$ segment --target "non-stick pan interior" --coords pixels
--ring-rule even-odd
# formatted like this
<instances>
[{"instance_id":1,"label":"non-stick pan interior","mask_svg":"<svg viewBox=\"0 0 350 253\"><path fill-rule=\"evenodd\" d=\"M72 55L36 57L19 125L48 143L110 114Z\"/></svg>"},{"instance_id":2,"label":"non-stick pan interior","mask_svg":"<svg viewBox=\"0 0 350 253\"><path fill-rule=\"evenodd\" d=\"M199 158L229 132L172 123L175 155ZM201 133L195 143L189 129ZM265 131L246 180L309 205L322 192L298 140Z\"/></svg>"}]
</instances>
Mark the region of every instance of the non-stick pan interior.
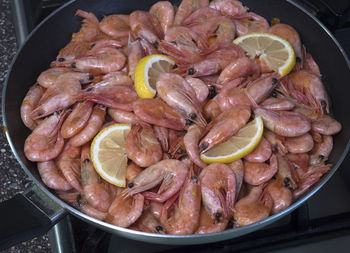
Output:
<instances>
[{"instance_id":1,"label":"non-stick pan interior","mask_svg":"<svg viewBox=\"0 0 350 253\"><path fill-rule=\"evenodd\" d=\"M159 236L153 235L149 236L144 233L128 232L124 229L116 229L112 226L96 220L78 212L73 212L85 220L92 222L96 225L109 231L121 234L135 239L158 243L181 244L192 244L216 241L238 236L257 229L273 221L294 209L304 201L328 180L345 156L350 133L350 119L347 115L347 111L350 107L349 90L347 83L350 78L350 71L347 61L338 45L326 30L311 17L289 1L273 0L258 1L254 0L244 0L243 2L254 12L265 17L268 21L276 17L280 19L281 23L291 24L299 33L306 48L312 55L321 68L322 79L327 87L330 96L333 102L332 110L336 119L342 123L343 129L334 139L334 148L329 161L335 165L332 172L289 208L281 213L273 216L266 220L253 225L233 230L229 230L222 233L202 236ZM115 13L129 13L135 9L142 9L147 10L155 1L148 1L130 0L126 1L104 0L99 1L93 0L77 0L72 2L53 15L43 23L33 32L28 40L19 52L12 66L3 95L3 114L11 145L24 170L38 183L42 185L35 164L30 162L25 158L23 150L24 141L30 132L22 123L19 112L21 103L30 86L34 84L38 75L49 67L50 62L54 60L59 50L69 42L72 33L79 29L82 19L73 15L77 9L92 12L101 18L105 15ZM65 205L66 209L73 211L71 207ZM177 3L180 1L171 1Z\"/></svg>"}]
</instances>

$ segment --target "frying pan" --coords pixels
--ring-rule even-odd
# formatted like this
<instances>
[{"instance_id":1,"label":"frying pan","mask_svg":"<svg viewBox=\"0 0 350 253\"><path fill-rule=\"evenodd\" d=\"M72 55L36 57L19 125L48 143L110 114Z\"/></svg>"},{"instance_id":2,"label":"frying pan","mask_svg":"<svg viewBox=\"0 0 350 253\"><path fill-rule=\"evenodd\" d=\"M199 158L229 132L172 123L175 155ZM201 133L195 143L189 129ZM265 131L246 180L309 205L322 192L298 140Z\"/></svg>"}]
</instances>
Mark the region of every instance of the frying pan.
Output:
<instances>
[{"instance_id":1,"label":"frying pan","mask_svg":"<svg viewBox=\"0 0 350 253\"><path fill-rule=\"evenodd\" d=\"M334 137L334 149L328 161L334 165L331 171L289 207L283 211L254 224L217 233L198 235L161 235L135 231L115 226L85 215L56 197L50 190L45 187L39 175L35 164L26 159L23 150L24 141L30 132L22 123L19 112L21 103L26 93L41 72L49 68L49 64L56 56L59 50L70 41L72 33L77 31L81 24L81 19L74 16L76 10L81 9L96 14L98 18L115 13L129 13L136 9L148 10L155 0L142 1L138 0L119 1L113 0L76 0L68 3L53 13L40 24L30 35L13 60L3 91L2 103L3 123L5 132L13 152L23 169L35 183L33 187L23 194L16 195L13 199L0 203L0 249L5 248L44 233L64 216L69 213L103 230L132 239L152 243L162 244L183 245L207 243L224 240L240 236L259 229L278 220L298 207L320 189L333 175L345 157L349 149L350 119L348 112L350 105L348 81L350 77L349 61L340 45L325 27L306 10L291 0L266 0L262 1L250 0L242 1L250 10L264 16L268 21L277 16L284 23L292 25L299 33L306 47L320 67L323 81L333 102L332 110L336 119L341 122L343 129L339 134ZM173 4L179 4L179 0L174 0Z\"/></svg>"}]
</instances>

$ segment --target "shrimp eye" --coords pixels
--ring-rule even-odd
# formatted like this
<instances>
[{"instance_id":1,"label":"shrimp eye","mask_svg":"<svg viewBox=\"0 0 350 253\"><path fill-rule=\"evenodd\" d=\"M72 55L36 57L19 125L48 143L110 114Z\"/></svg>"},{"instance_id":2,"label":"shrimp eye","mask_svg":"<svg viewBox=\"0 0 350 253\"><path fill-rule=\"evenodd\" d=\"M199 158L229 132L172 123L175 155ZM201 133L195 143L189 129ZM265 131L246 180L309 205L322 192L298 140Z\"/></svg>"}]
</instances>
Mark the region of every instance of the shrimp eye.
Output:
<instances>
[{"instance_id":1,"label":"shrimp eye","mask_svg":"<svg viewBox=\"0 0 350 253\"><path fill-rule=\"evenodd\" d=\"M301 62L301 58L300 57L296 57L296 62L299 63Z\"/></svg>"},{"instance_id":2,"label":"shrimp eye","mask_svg":"<svg viewBox=\"0 0 350 253\"><path fill-rule=\"evenodd\" d=\"M249 22L250 20L251 22L255 20L253 18L249 18Z\"/></svg>"},{"instance_id":3,"label":"shrimp eye","mask_svg":"<svg viewBox=\"0 0 350 253\"><path fill-rule=\"evenodd\" d=\"M204 150L208 147L208 143L207 142L203 142L201 145L202 150Z\"/></svg>"},{"instance_id":4,"label":"shrimp eye","mask_svg":"<svg viewBox=\"0 0 350 253\"><path fill-rule=\"evenodd\" d=\"M95 77L91 74L90 73L88 79L91 80L95 79L93 78Z\"/></svg>"},{"instance_id":5,"label":"shrimp eye","mask_svg":"<svg viewBox=\"0 0 350 253\"><path fill-rule=\"evenodd\" d=\"M163 227L159 225L157 227L156 225L156 230L157 232L162 231L163 231Z\"/></svg>"},{"instance_id":6,"label":"shrimp eye","mask_svg":"<svg viewBox=\"0 0 350 253\"><path fill-rule=\"evenodd\" d=\"M93 90L93 87L91 87L85 90L88 92L89 92Z\"/></svg>"},{"instance_id":7,"label":"shrimp eye","mask_svg":"<svg viewBox=\"0 0 350 253\"><path fill-rule=\"evenodd\" d=\"M139 41L141 41L141 39L142 38L138 37L134 40Z\"/></svg>"},{"instance_id":8,"label":"shrimp eye","mask_svg":"<svg viewBox=\"0 0 350 253\"><path fill-rule=\"evenodd\" d=\"M215 219L219 222L220 222L222 215L221 213L216 213L215 215Z\"/></svg>"},{"instance_id":9,"label":"shrimp eye","mask_svg":"<svg viewBox=\"0 0 350 253\"><path fill-rule=\"evenodd\" d=\"M290 180L291 181L289 177L285 177L283 181L285 186L285 187L289 188L290 184Z\"/></svg>"},{"instance_id":10,"label":"shrimp eye","mask_svg":"<svg viewBox=\"0 0 350 253\"><path fill-rule=\"evenodd\" d=\"M134 185L135 184L131 182L129 183L128 184L128 188L132 188Z\"/></svg>"},{"instance_id":11,"label":"shrimp eye","mask_svg":"<svg viewBox=\"0 0 350 253\"><path fill-rule=\"evenodd\" d=\"M178 42L174 41L169 42L175 45L177 45L177 43Z\"/></svg>"},{"instance_id":12,"label":"shrimp eye","mask_svg":"<svg viewBox=\"0 0 350 253\"><path fill-rule=\"evenodd\" d=\"M189 70L188 68L188 73L189 75L193 75L195 72L194 68L190 68Z\"/></svg>"},{"instance_id":13,"label":"shrimp eye","mask_svg":"<svg viewBox=\"0 0 350 253\"><path fill-rule=\"evenodd\" d=\"M90 49L91 49L96 45L94 43L90 45Z\"/></svg>"},{"instance_id":14,"label":"shrimp eye","mask_svg":"<svg viewBox=\"0 0 350 253\"><path fill-rule=\"evenodd\" d=\"M272 78L272 83L275 84L279 81L275 78Z\"/></svg>"},{"instance_id":15,"label":"shrimp eye","mask_svg":"<svg viewBox=\"0 0 350 253\"><path fill-rule=\"evenodd\" d=\"M190 126L193 122L189 119L186 119L186 126Z\"/></svg>"},{"instance_id":16,"label":"shrimp eye","mask_svg":"<svg viewBox=\"0 0 350 253\"><path fill-rule=\"evenodd\" d=\"M197 117L198 116L194 113L192 113L189 115L192 120L195 120Z\"/></svg>"},{"instance_id":17,"label":"shrimp eye","mask_svg":"<svg viewBox=\"0 0 350 253\"><path fill-rule=\"evenodd\" d=\"M325 157L324 155L319 155L319 158L323 160Z\"/></svg>"},{"instance_id":18,"label":"shrimp eye","mask_svg":"<svg viewBox=\"0 0 350 253\"><path fill-rule=\"evenodd\" d=\"M177 64L174 64L173 69L175 69L179 66Z\"/></svg>"},{"instance_id":19,"label":"shrimp eye","mask_svg":"<svg viewBox=\"0 0 350 253\"><path fill-rule=\"evenodd\" d=\"M271 97L276 98L277 96L277 94L274 90L270 95Z\"/></svg>"},{"instance_id":20,"label":"shrimp eye","mask_svg":"<svg viewBox=\"0 0 350 253\"><path fill-rule=\"evenodd\" d=\"M192 175L191 180L196 181L197 181L198 177L197 176L193 176Z\"/></svg>"},{"instance_id":21,"label":"shrimp eye","mask_svg":"<svg viewBox=\"0 0 350 253\"><path fill-rule=\"evenodd\" d=\"M76 63L74 61L71 65L72 68L76 68Z\"/></svg>"},{"instance_id":22,"label":"shrimp eye","mask_svg":"<svg viewBox=\"0 0 350 253\"><path fill-rule=\"evenodd\" d=\"M90 159L86 158L86 160L85 158L83 162L85 163L89 163L90 161Z\"/></svg>"},{"instance_id":23,"label":"shrimp eye","mask_svg":"<svg viewBox=\"0 0 350 253\"><path fill-rule=\"evenodd\" d=\"M321 103L322 107L326 107L327 106L327 102L325 100L321 100Z\"/></svg>"},{"instance_id":24,"label":"shrimp eye","mask_svg":"<svg viewBox=\"0 0 350 253\"><path fill-rule=\"evenodd\" d=\"M184 153L184 150L181 148L179 148L176 153L180 155Z\"/></svg>"},{"instance_id":25,"label":"shrimp eye","mask_svg":"<svg viewBox=\"0 0 350 253\"><path fill-rule=\"evenodd\" d=\"M65 59L61 57L61 58L58 59L59 62L61 62L65 61Z\"/></svg>"},{"instance_id":26,"label":"shrimp eye","mask_svg":"<svg viewBox=\"0 0 350 253\"><path fill-rule=\"evenodd\" d=\"M214 85L210 85L209 88L209 97L210 99L214 97L216 94L216 87Z\"/></svg>"},{"instance_id":27,"label":"shrimp eye","mask_svg":"<svg viewBox=\"0 0 350 253\"><path fill-rule=\"evenodd\" d=\"M157 48L158 46L158 42L156 40L153 44L153 46Z\"/></svg>"},{"instance_id":28,"label":"shrimp eye","mask_svg":"<svg viewBox=\"0 0 350 253\"><path fill-rule=\"evenodd\" d=\"M272 148L272 152L275 153L279 152L278 151L278 145L276 144L274 144Z\"/></svg>"}]
</instances>

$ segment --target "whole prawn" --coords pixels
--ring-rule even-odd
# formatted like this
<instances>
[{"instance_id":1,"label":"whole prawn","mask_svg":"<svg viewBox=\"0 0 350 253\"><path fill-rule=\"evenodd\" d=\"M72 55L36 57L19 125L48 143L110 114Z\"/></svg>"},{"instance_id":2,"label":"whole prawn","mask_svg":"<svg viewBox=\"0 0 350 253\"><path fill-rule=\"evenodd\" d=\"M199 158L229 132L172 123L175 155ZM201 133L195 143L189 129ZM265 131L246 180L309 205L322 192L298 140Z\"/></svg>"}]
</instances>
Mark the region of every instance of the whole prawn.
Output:
<instances>
[{"instance_id":1,"label":"whole prawn","mask_svg":"<svg viewBox=\"0 0 350 253\"><path fill-rule=\"evenodd\" d=\"M206 167L208 165L202 161L199 156L199 150L198 145L200 138L202 134L202 129L196 125L191 125L188 129L184 137L184 144L187 154L191 160L192 161L198 166L202 168Z\"/></svg>"},{"instance_id":2,"label":"whole prawn","mask_svg":"<svg viewBox=\"0 0 350 253\"><path fill-rule=\"evenodd\" d=\"M262 163L268 160L270 157L272 153L272 149L270 144L263 136L258 146L249 154L244 157L245 160L249 162L253 162Z\"/></svg>"},{"instance_id":3,"label":"whole prawn","mask_svg":"<svg viewBox=\"0 0 350 253\"><path fill-rule=\"evenodd\" d=\"M62 191L67 191L72 189L72 187L68 182L62 175L57 167L55 161L53 160L49 160L51 161L42 162L38 162L37 165L38 171L40 175L41 178L46 186L52 189Z\"/></svg>"},{"instance_id":4,"label":"whole prawn","mask_svg":"<svg viewBox=\"0 0 350 253\"><path fill-rule=\"evenodd\" d=\"M169 28L171 28L173 25L175 17L175 11L173 5L168 1L161 1L156 3L150 8L149 13L157 18L162 28L163 33L166 34Z\"/></svg>"},{"instance_id":5,"label":"whole prawn","mask_svg":"<svg viewBox=\"0 0 350 253\"><path fill-rule=\"evenodd\" d=\"M39 85L38 84L34 84L28 91L25 97L22 102L20 109L20 112L22 121L25 125L27 127L32 130L37 126L37 123L33 119L31 115L31 114L34 109L38 104L43 94L45 89Z\"/></svg>"},{"instance_id":6,"label":"whole prawn","mask_svg":"<svg viewBox=\"0 0 350 253\"><path fill-rule=\"evenodd\" d=\"M235 17L235 16L243 14L247 12L247 8L243 6L243 5L240 1L234 0L214 0L210 2L209 7L220 11L222 14L223 15L231 17Z\"/></svg>"},{"instance_id":7,"label":"whole prawn","mask_svg":"<svg viewBox=\"0 0 350 253\"><path fill-rule=\"evenodd\" d=\"M200 8L209 6L209 0L183 0L180 5L176 12L174 20L174 25L181 25L186 18L192 13L195 11Z\"/></svg>"},{"instance_id":8,"label":"whole prawn","mask_svg":"<svg viewBox=\"0 0 350 253\"><path fill-rule=\"evenodd\" d=\"M270 164L263 163L249 162L244 162L244 181L249 184L252 185L259 185L269 181L276 173L278 171L278 167L277 158L274 154L270 157L270 161L269 159Z\"/></svg>"}]
</instances>

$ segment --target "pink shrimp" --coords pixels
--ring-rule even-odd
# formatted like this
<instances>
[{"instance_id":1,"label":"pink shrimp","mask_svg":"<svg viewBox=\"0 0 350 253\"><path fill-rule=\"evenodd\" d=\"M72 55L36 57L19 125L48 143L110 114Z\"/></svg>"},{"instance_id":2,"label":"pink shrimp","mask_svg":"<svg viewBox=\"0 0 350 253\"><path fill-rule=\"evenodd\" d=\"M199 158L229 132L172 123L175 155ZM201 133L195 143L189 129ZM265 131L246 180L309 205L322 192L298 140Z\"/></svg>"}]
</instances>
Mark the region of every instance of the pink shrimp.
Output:
<instances>
[{"instance_id":1,"label":"pink shrimp","mask_svg":"<svg viewBox=\"0 0 350 253\"><path fill-rule=\"evenodd\" d=\"M106 219L107 222L121 227L128 227L134 223L141 215L143 210L144 202L144 197L142 194L138 193L132 196L125 197L122 193L122 189L119 189L118 193L108 210L108 213Z\"/></svg>"},{"instance_id":2,"label":"pink shrimp","mask_svg":"<svg viewBox=\"0 0 350 253\"><path fill-rule=\"evenodd\" d=\"M219 83L224 84L228 82L237 78L244 77L251 75L259 76L260 74L260 68L258 64L254 61L250 59L247 57L242 57L235 60L234 60L228 65L226 67L220 74L218 81Z\"/></svg>"},{"instance_id":3,"label":"pink shrimp","mask_svg":"<svg viewBox=\"0 0 350 253\"><path fill-rule=\"evenodd\" d=\"M304 69L311 72L316 75L319 76L321 76L320 68L319 67L315 61L310 53L306 53L304 64Z\"/></svg>"},{"instance_id":4,"label":"pink shrimp","mask_svg":"<svg viewBox=\"0 0 350 253\"><path fill-rule=\"evenodd\" d=\"M58 56L57 56L55 61L51 62L50 67L57 69L57 68L67 66L66 62L70 63L75 59L79 58L86 54L91 48L91 44L90 42L82 41L70 41L65 47L60 50Z\"/></svg>"},{"instance_id":5,"label":"pink shrimp","mask_svg":"<svg viewBox=\"0 0 350 253\"><path fill-rule=\"evenodd\" d=\"M192 161L198 166L202 168L206 167L208 165L202 161L199 156L199 150L198 145L202 132L201 128L196 125L193 125L188 128L187 132L184 137L184 145L187 153L191 161Z\"/></svg>"},{"instance_id":6,"label":"pink shrimp","mask_svg":"<svg viewBox=\"0 0 350 253\"><path fill-rule=\"evenodd\" d=\"M108 15L103 18L99 23L99 29L106 34L117 40L121 38L122 37L126 37L128 36L131 29L130 30L129 22L128 18L129 19L128 15Z\"/></svg>"},{"instance_id":7,"label":"pink shrimp","mask_svg":"<svg viewBox=\"0 0 350 253\"><path fill-rule=\"evenodd\" d=\"M236 26L236 31L238 36L241 36L248 33L257 32L267 32L270 26L266 19L259 15L255 13L251 12L247 12L242 14L234 16L233 18L235 22Z\"/></svg>"},{"instance_id":8,"label":"pink shrimp","mask_svg":"<svg viewBox=\"0 0 350 253\"><path fill-rule=\"evenodd\" d=\"M114 121L118 123L135 124L140 122L141 120L132 112L130 112L114 108L108 108L108 115L111 116Z\"/></svg>"},{"instance_id":9,"label":"pink shrimp","mask_svg":"<svg viewBox=\"0 0 350 253\"><path fill-rule=\"evenodd\" d=\"M145 167L151 166L161 160L163 154L161 146L157 138L154 133L153 129L150 125L143 123L141 124L137 124L132 127L126 138L125 146L127 157L137 164L138 166Z\"/></svg>"},{"instance_id":10,"label":"pink shrimp","mask_svg":"<svg viewBox=\"0 0 350 253\"><path fill-rule=\"evenodd\" d=\"M207 7L203 7L201 8L200 8L195 11L185 19L182 23L183 26L191 27L195 26L199 24L203 24L207 22L210 18L217 17L221 15L219 11L212 8Z\"/></svg>"},{"instance_id":11,"label":"pink shrimp","mask_svg":"<svg viewBox=\"0 0 350 253\"><path fill-rule=\"evenodd\" d=\"M134 177L138 175L142 170L142 169L133 162L131 161L128 165L126 169L126 178L127 182L128 182L132 181Z\"/></svg>"},{"instance_id":12,"label":"pink shrimp","mask_svg":"<svg viewBox=\"0 0 350 253\"><path fill-rule=\"evenodd\" d=\"M111 72L103 76L101 81L97 83L93 86L88 86L91 87L96 87L94 88L100 87L97 89L103 89L104 86L108 87L109 85L114 86L122 86L133 87L134 85L133 81L129 76L124 73L120 71L115 71L117 72Z\"/></svg>"},{"instance_id":13,"label":"pink shrimp","mask_svg":"<svg viewBox=\"0 0 350 253\"><path fill-rule=\"evenodd\" d=\"M201 202L201 189L198 178L191 173L187 173L189 174L181 189L179 194L174 196L165 203L162 209L160 219L162 225L165 230L168 234L192 234L197 228L199 223ZM176 203L177 199L179 201Z\"/></svg>"},{"instance_id":14,"label":"pink shrimp","mask_svg":"<svg viewBox=\"0 0 350 253\"><path fill-rule=\"evenodd\" d=\"M97 134L101 127L104 121L106 112L106 108L100 105L95 105L92 111L91 115L84 128L70 139L69 142L72 146L78 147L83 145L88 142Z\"/></svg>"},{"instance_id":15,"label":"pink shrimp","mask_svg":"<svg viewBox=\"0 0 350 253\"><path fill-rule=\"evenodd\" d=\"M139 11L135 11L130 14L130 25L132 32L135 37L139 37L144 39L148 42L156 47L160 41L160 40L163 36L163 32L158 20L156 17L147 12L137 10Z\"/></svg>"},{"instance_id":16,"label":"pink shrimp","mask_svg":"<svg viewBox=\"0 0 350 253\"><path fill-rule=\"evenodd\" d=\"M33 120L38 119L49 115L56 111L58 111L67 108L76 102L77 100L75 96L81 91L81 85L78 80L70 79L61 79L55 83L55 85L48 88L42 96L37 107L30 114Z\"/></svg>"},{"instance_id":17,"label":"pink shrimp","mask_svg":"<svg viewBox=\"0 0 350 253\"><path fill-rule=\"evenodd\" d=\"M55 113L49 117L45 118L33 131L26 139L24 145L24 153L28 160L33 161L37 161L42 162L51 160L55 158L59 155L63 148L64 144L64 140L59 130L68 111L62 111L59 113Z\"/></svg>"},{"instance_id":18,"label":"pink shrimp","mask_svg":"<svg viewBox=\"0 0 350 253\"><path fill-rule=\"evenodd\" d=\"M188 168L185 164L178 160L168 159L167 160L163 160L145 169L140 173L128 184L128 188L124 190L123 195L126 196L131 196L140 192L142 192L146 199L159 202L163 202L167 200L177 193L181 187L185 179L188 172ZM155 193L156 192L143 192L155 187L160 184L161 183L159 190Z\"/></svg>"},{"instance_id":19,"label":"pink shrimp","mask_svg":"<svg viewBox=\"0 0 350 253\"><path fill-rule=\"evenodd\" d=\"M269 142L272 147L272 151L274 152L278 152L278 153L283 155L287 153L288 153L288 151L284 144L285 140L285 137L277 135L273 132L265 128L264 131L263 135L265 139Z\"/></svg>"},{"instance_id":20,"label":"pink shrimp","mask_svg":"<svg viewBox=\"0 0 350 253\"><path fill-rule=\"evenodd\" d=\"M175 11L173 5L168 1L161 1L156 3L150 8L149 13L157 18L162 28L164 34L166 34L169 28L173 26L174 21L175 17Z\"/></svg>"},{"instance_id":21,"label":"pink shrimp","mask_svg":"<svg viewBox=\"0 0 350 253\"><path fill-rule=\"evenodd\" d=\"M207 127L203 133L204 137L201 140L199 144L200 148L200 152L204 152L210 149L216 145L223 142L239 131L248 121L251 114L249 106L241 105L232 108L223 112L214 119Z\"/></svg>"},{"instance_id":22,"label":"pink shrimp","mask_svg":"<svg viewBox=\"0 0 350 253\"><path fill-rule=\"evenodd\" d=\"M43 87L45 88L49 88L50 86L54 85L57 80L62 79L73 79L77 80L82 84L86 84L92 81L94 77L91 74L87 73L74 72L73 69L69 68L51 68L41 73L37 79L38 84Z\"/></svg>"},{"instance_id":23,"label":"pink shrimp","mask_svg":"<svg viewBox=\"0 0 350 253\"><path fill-rule=\"evenodd\" d=\"M309 104L313 107L319 112L325 113L329 113L330 101L324 86L319 76L305 70L301 70L291 73L288 77L288 85L290 92L291 90L291 95L298 99L297 95L294 91L298 92L302 92L306 98ZM304 101L299 101L302 102Z\"/></svg>"},{"instance_id":24,"label":"pink shrimp","mask_svg":"<svg viewBox=\"0 0 350 253\"><path fill-rule=\"evenodd\" d=\"M174 20L174 25L176 26L181 25L186 18L192 13L198 9L209 6L209 0L183 0L180 5L176 12Z\"/></svg>"},{"instance_id":25,"label":"pink shrimp","mask_svg":"<svg viewBox=\"0 0 350 253\"><path fill-rule=\"evenodd\" d=\"M304 193L311 187L320 180L320 178L330 170L332 166L331 164L323 165L325 164L320 164L316 165L313 165L308 167L306 171L300 170L299 168L298 173L300 181L298 183L298 188L294 191L293 192L293 198L295 199L299 197Z\"/></svg>"},{"instance_id":26,"label":"pink shrimp","mask_svg":"<svg viewBox=\"0 0 350 253\"><path fill-rule=\"evenodd\" d=\"M107 213L99 210L91 206L91 205L84 201L84 202L80 204L80 207L79 207L81 211L89 216L93 217L100 220L105 220Z\"/></svg>"},{"instance_id":27,"label":"pink shrimp","mask_svg":"<svg viewBox=\"0 0 350 253\"><path fill-rule=\"evenodd\" d=\"M83 188L83 192L88 203L93 207L103 212L107 211L110 205L112 200L106 184L103 183L100 177L96 172L91 160L90 155L90 144L86 144L82 147L81 154L80 162L81 168L81 183Z\"/></svg>"},{"instance_id":28,"label":"pink shrimp","mask_svg":"<svg viewBox=\"0 0 350 253\"><path fill-rule=\"evenodd\" d=\"M99 37L100 33L99 27L98 26L99 22L97 18L94 14L90 12L86 12L81 10L77 10L75 14L75 15L83 18L83 24L79 32L73 34L72 37L72 41L76 41L80 42L83 41L90 42L95 40Z\"/></svg>"},{"instance_id":29,"label":"pink shrimp","mask_svg":"<svg viewBox=\"0 0 350 253\"><path fill-rule=\"evenodd\" d=\"M260 185L251 188L248 194L237 202L235 206L234 219L237 227L248 225L257 222L266 218L269 216L273 206L273 201L271 197L268 192L264 191L264 185Z\"/></svg>"},{"instance_id":30,"label":"pink shrimp","mask_svg":"<svg viewBox=\"0 0 350 253\"><path fill-rule=\"evenodd\" d=\"M246 160L244 163L244 181L249 184L252 185L259 185L269 181L276 173L278 169L277 157L274 154L270 157L269 164L265 163L247 162Z\"/></svg>"},{"instance_id":31,"label":"pink shrimp","mask_svg":"<svg viewBox=\"0 0 350 253\"><path fill-rule=\"evenodd\" d=\"M158 99L137 99L133 104L133 110L137 117L139 117L142 121L159 126L164 127L171 129L177 130L181 130L185 128L186 121L180 114L171 107L162 101Z\"/></svg>"},{"instance_id":32,"label":"pink shrimp","mask_svg":"<svg viewBox=\"0 0 350 253\"><path fill-rule=\"evenodd\" d=\"M21 119L25 126L32 130L37 126L37 123L32 119L31 114L34 109L38 104L44 92L44 88L37 84L31 86L22 102L20 109Z\"/></svg>"},{"instance_id":33,"label":"pink shrimp","mask_svg":"<svg viewBox=\"0 0 350 253\"><path fill-rule=\"evenodd\" d=\"M287 111L270 111L260 108L254 109L254 114L257 116L261 116L264 122L265 127L279 135L287 137L294 137L302 135L306 133L311 130L311 124L308 118L303 115L299 113Z\"/></svg>"},{"instance_id":34,"label":"pink shrimp","mask_svg":"<svg viewBox=\"0 0 350 253\"><path fill-rule=\"evenodd\" d=\"M228 166L224 164L213 163L208 166L204 168L201 172L199 176L201 187L202 199L203 205L206 209L212 218L215 218L218 222L222 219L226 220L230 218L233 214L236 194L236 178L234 172Z\"/></svg>"},{"instance_id":35,"label":"pink shrimp","mask_svg":"<svg viewBox=\"0 0 350 253\"><path fill-rule=\"evenodd\" d=\"M312 121L312 130L318 133L325 135L333 135L338 133L341 131L342 127L341 123L334 119L330 116L326 115L321 115L321 116L316 119L317 120Z\"/></svg>"},{"instance_id":36,"label":"pink shrimp","mask_svg":"<svg viewBox=\"0 0 350 253\"><path fill-rule=\"evenodd\" d=\"M243 14L247 12L247 8L243 6L241 2L237 0L214 0L210 2L209 7L220 11L222 15L228 16L231 17L235 17L235 16Z\"/></svg>"},{"instance_id":37,"label":"pink shrimp","mask_svg":"<svg viewBox=\"0 0 350 253\"><path fill-rule=\"evenodd\" d=\"M129 228L134 230L152 233L161 234L165 234L164 230L159 220L148 210L144 210L141 215L134 224L130 227Z\"/></svg>"},{"instance_id":38,"label":"pink shrimp","mask_svg":"<svg viewBox=\"0 0 350 253\"><path fill-rule=\"evenodd\" d=\"M258 146L249 154L244 157L245 160L249 162L262 163L268 160L270 157L272 153L272 150L271 145L263 136Z\"/></svg>"},{"instance_id":39,"label":"pink shrimp","mask_svg":"<svg viewBox=\"0 0 350 253\"><path fill-rule=\"evenodd\" d=\"M58 169L56 165L55 161L51 160L50 161L42 162L38 162L37 165L38 171L42 180L46 186L52 189L62 191L67 191L71 189L72 189L72 187L68 182L62 175Z\"/></svg>"},{"instance_id":40,"label":"pink shrimp","mask_svg":"<svg viewBox=\"0 0 350 253\"><path fill-rule=\"evenodd\" d=\"M74 188L82 194L83 193L83 189L81 183L80 158L81 151L80 147L74 147L68 142L67 142L64 147L63 151L61 153L57 158L57 165L63 175L66 179L72 186Z\"/></svg>"},{"instance_id":41,"label":"pink shrimp","mask_svg":"<svg viewBox=\"0 0 350 253\"><path fill-rule=\"evenodd\" d=\"M170 106L172 107L185 117L188 121L193 122L203 127L206 125L206 122L202 115L201 110L200 104L196 97L195 92L191 86L187 82L187 81L180 76L176 74L164 73L159 76L157 80L156 85L158 96Z\"/></svg>"},{"instance_id":42,"label":"pink shrimp","mask_svg":"<svg viewBox=\"0 0 350 253\"><path fill-rule=\"evenodd\" d=\"M269 28L267 32L270 33L277 35L287 40L292 46L294 50L295 54L299 59L297 61L301 62L301 65L304 57L303 56L303 49L300 37L298 33L292 26L285 24L275 24Z\"/></svg>"},{"instance_id":43,"label":"pink shrimp","mask_svg":"<svg viewBox=\"0 0 350 253\"><path fill-rule=\"evenodd\" d=\"M261 103L261 107L267 110L280 111L285 111L292 110L295 106L295 102L290 99L282 97L270 97L272 98L268 98Z\"/></svg>"},{"instance_id":44,"label":"pink shrimp","mask_svg":"<svg viewBox=\"0 0 350 253\"><path fill-rule=\"evenodd\" d=\"M291 190L295 190L297 186L298 181L298 177L295 171L293 165L292 167L289 161L286 157L279 154L277 154L278 169L276 178L280 180L283 184L286 187Z\"/></svg>"},{"instance_id":45,"label":"pink shrimp","mask_svg":"<svg viewBox=\"0 0 350 253\"><path fill-rule=\"evenodd\" d=\"M128 45L128 76L134 79L134 73L136 66L140 59L144 57L144 53L140 40L131 41L130 35Z\"/></svg>"},{"instance_id":46,"label":"pink shrimp","mask_svg":"<svg viewBox=\"0 0 350 253\"><path fill-rule=\"evenodd\" d=\"M272 214L278 213L283 210L290 206L292 202L292 191L285 187L282 181L277 179L271 179L266 188L266 190L271 197L273 201Z\"/></svg>"},{"instance_id":47,"label":"pink shrimp","mask_svg":"<svg viewBox=\"0 0 350 253\"><path fill-rule=\"evenodd\" d=\"M322 138L322 142L320 143L316 143L314 147L311 151L310 153L309 164L311 165L315 165L325 163L323 162L327 161L332 149L333 149L333 137L331 136L324 135Z\"/></svg>"},{"instance_id":48,"label":"pink shrimp","mask_svg":"<svg viewBox=\"0 0 350 253\"><path fill-rule=\"evenodd\" d=\"M242 160L240 159L239 159L235 161L228 164L227 164L230 168L234 172L236 180L236 197L235 199L237 200L243 184L244 174L244 165Z\"/></svg>"},{"instance_id":49,"label":"pink shrimp","mask_svg":"<svg viewBox=\"0 0 350 253\"><path fill-rule=\"evenodd\" d=\"M169 148L169 141L168 143L169 134L168 129L164 127L159 127L161 126L154 125L153 128L155 135L159 141L161 145L163 152L167 152Z\"/></svg>"},{"instance_id":50,"label":"pink shrimp","mask_svg":"<svg viewBox=\"0 0 350 253\"><path fill-rule=\"evenodd\" d=\"M286 156L286 157L291 164L293 166L297 169L301 169L306 170L309 164L309 154L307 153L296 154L288 153Z\"/></svg>"},{"instance_id":51,"label":"pink shrimp","mask_svg":"<svg viewBox=\"0 0 350 253\"><path fill-rule=\"evenodd\" d=\"M206 84L201 80L197 78L194 78L187 76L185 79L195 92L196 97L197 99L200 103L204 102L207 98L209 94L209 90Z\"/></svg>"},{"instance_id":52,"label":"pink shrimp","mask_svg":"<svg viewBox=\"0 0 350 253\"><path fill-rule=\"evenodd\" d=\"M284 144L290 153L304 153L308 152L313 149L314 143L312 136L308 133L307 133L300 136L294 137L287 137Z\"/></svg>"},{"instance_id":53,"label":"pink shrimp","mask_svg":"<svg viewBox=\"0 0 350 253\"><path fill-rule=\"evenodd\" d=\"M201 234L214 233L224 231L227 227L229 220L229 219L222 218L218 221L216 217L212 217L206 209L202 207L200 211L199 225L197 231L196 229L195 234Z\"/></svg>"},{"instance_id":54,"label":"pink shrimp","mask_svg":"<svg viewBox=\"0 0 350 253\"><path fill-rule=\"evenodd\" d=\"M61 134L63 138L69 138L73 136L78 133L81 129L83 129L89 118L92 112L92 109L94 104L93 103L88 101L83 101L85 102L77 103L75 106L72 111L62 125L61 130Z\"/></svg>"}]
</instances>

